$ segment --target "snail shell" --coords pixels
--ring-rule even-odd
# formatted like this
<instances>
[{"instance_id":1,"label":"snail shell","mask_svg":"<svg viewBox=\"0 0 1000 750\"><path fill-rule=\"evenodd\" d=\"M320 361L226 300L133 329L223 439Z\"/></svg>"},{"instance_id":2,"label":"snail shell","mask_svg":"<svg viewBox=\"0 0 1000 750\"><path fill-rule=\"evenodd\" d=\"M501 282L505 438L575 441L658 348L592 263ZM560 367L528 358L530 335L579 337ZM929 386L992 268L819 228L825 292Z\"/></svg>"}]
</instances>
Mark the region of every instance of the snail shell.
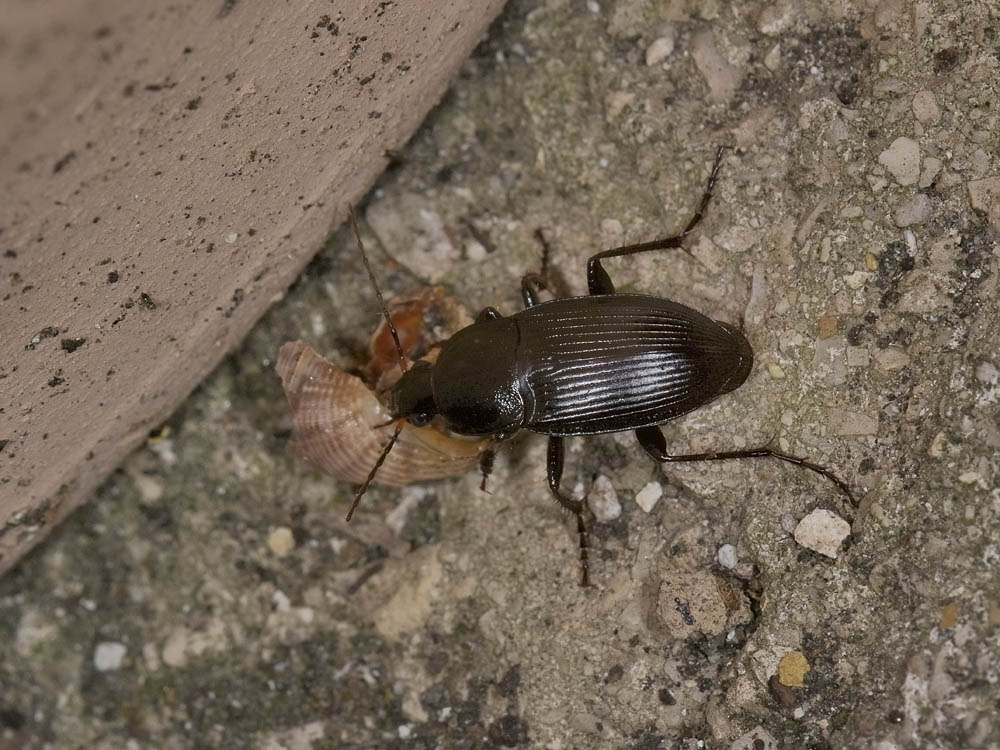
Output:
<instances>
[{"instance_id":1,"label":"snail shell","mask_svg":"<svg viewBox=\"0 0 1000 750\"><path fill-rule=\"evenodd\" d=\"M295 437L291 450L322 471L340 480L362 483L393 433L394 425L391 416L372 388L361 378L346 372L322 357L304 341L293 341L281 346L276 366L290 406ZM376 482L397 486L464 474L477 466L479 453L488 440L458 436L441 430L433 424L422 428L406 425L376 477ZM414 358L427 348L428 321L433 321L443 338L456 330L469 317L438 289L429 289L419 296L394 304L390 310L405 353ZM384 389L384 383L399 375L398 357L384 322L371 339L372 360L365 369L365 375Z\"/></svg>"}]
</instances>

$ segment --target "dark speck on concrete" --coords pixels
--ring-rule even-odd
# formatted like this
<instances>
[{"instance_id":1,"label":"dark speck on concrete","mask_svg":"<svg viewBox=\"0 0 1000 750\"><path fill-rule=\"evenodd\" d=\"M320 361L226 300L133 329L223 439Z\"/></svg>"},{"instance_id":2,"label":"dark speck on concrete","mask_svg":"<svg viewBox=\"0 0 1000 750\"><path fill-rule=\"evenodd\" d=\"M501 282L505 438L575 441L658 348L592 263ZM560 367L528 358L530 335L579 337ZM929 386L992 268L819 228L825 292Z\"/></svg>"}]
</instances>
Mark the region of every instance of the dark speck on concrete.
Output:
<instances>
[{"instance_id":1,"label":"dark speck on concrete","mask_svg":"<svg viewBox=\"0 0 1000 750\"><path fill-rule=\"evenodd\" d=\"M74 352L86 342L86 338L64 338L61 342L61 348L68 353Z\"/></svg>"}]
</instances>

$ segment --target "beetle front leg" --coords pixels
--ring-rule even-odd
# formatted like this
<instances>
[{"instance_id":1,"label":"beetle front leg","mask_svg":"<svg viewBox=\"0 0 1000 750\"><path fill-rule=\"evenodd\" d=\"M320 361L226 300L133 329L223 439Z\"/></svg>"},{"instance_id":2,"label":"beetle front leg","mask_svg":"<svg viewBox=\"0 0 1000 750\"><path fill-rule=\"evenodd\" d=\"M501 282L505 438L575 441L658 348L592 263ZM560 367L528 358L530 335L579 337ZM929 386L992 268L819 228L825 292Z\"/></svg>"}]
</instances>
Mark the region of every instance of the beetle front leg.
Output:
<instances>
[{"instance_id":1,"label":"beetle front leg","mask_svg":"<svg viewBox=\"0 0 1000 750\"><path fill-rule=\"evenodd\" d=\"M582 500L576 500L562 493L560 486L564 462L564 449L562 437L550 436L548 441L547 462L547 477L550 490L557 502L564 508L576 516L580 545L580 560L582 573L581 586L590 586L587 534L584 516L584 504Z\"/></svg>"},{"instance_id":2,"label":"beetle front leg","mask_svg":"<svg viewBox=\"0 0 1000 750\"><path fill-rule=\"evenodd\" d=\"M666 441L659 427L651 426L637 429L635 433L642 448L656 461L663 463L707 461L715 461L764 457L778 459L815 472L835 484L848 498L853 507L858 507L858 502L846 482L824 467L804 459L779 452L767 447L763 447L733 451L678 455L671 455L666 452Z\"/></svg>"},{"instance_id":3,"label":"beetle front leg","mask_svg":"<svg viewBox=\"0 0 1000 750\"><path fill-rule=\"evenodd\" d=\"M491 442L479 453L479 467L482 477L480 488L482 492L487 492L487 480L493 469L496 453L495 443Z\"/></svg>"},{"instance_id":4,"label":"beetle front leg","mask_svg":"<svg viewBox=\"0 0 1000 750\"><path fill-rule=\"evenodd\" d=\"M550 253L550 246L541 229L535 229L534 236L542 246L541 269L539 273L529 273L524 275L521 280L522 299L526 308L531 308L539 303L539 290L548 289L548 269Z\"/></svg>"},{"instance_id":5,"label":"beetle front leg","mask_svg":"<svg viewBox=\"0 0 1000 750\"><path fill-rule=\"evenodd\" d=\"M682 242L701 221L713 194L713 190L720 168L725 147L719 147L710 176L697 211L680 234L657 240L605 250L590 257L587 264L588 291L590 295L606 295L615 293L615 286L600 261L606 258L625 256L648 251L670 249L684 249Z\"/></svg>"}]
</instances>

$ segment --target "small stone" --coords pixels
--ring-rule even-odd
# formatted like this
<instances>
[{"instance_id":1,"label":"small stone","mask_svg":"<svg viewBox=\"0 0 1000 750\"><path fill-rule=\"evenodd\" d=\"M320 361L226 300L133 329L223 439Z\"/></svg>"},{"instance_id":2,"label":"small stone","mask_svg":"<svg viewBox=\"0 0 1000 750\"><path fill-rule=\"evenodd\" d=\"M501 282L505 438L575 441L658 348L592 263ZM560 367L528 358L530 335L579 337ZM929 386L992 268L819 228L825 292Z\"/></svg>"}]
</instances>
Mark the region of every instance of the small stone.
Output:
<instances>
[{"instance_id":1,"label":"small stone","mask_svg":"<svg viewBox=\"0 0 1000 750\"><path fill-rule=\"evenodd\" d=\"M598 475L587 498L588 504L598 522L608 522L621 516L622 507L618 499L617 493L610 479L604 475Z\"/></svg>"},{"instance_id":2,"label":"small stone","mask_svg":"<svg viewBox=\"0 0 1000 750\"><path fill-rule=\"evenodd\" d=\"M618 117L627 107L631 107L635 101L636 97L636 93L625 91L611 91L604 98L606 122L613 123Z\"/></svg>"},{"instance_id":3,"label":"small stone","mask_svg":"<svg viewBox=\"0 0 1000 750\"><path fill-rule=\"evenodd\" d=\"M832 433L837 436L877 435L878 425L877 420L866 415L838 408L831 408L828 413L828 419Z\"/></svg>"},{"instance_id":4,"label":"small stone","mask_svg":"<svg viewBox=\"0 0 1000 750\"><path fill-rule=\"evenodd\" d=\"M646 64L651 67L659 64L672 54L675 46L675 38L674 34L668 34L655 39L647 48L645 54Z\"/></svg>"},{"instance_id":5,"label":"small stone","mask_svg":"<svg viewBox=\"0 0 1000 750\"><path fill-rule=\"evenodd\" d=\"M918 188L925 189L933 185L943 165L941 160L934 157L925 157L923 164L923 168L918 183Z\"/></svg>"},{"instance_id":6,"label":"small stone","mask_svg":"<svg viewBox=\"0 0 1000 750\"><path fill-rule=\"evenodd\" d=\"M96 670L100 672L105 672L118 670L122 665L125 656L127 652L127 648L124 644L116 642L102 642L97 644L94 652L93 663Z\"/></svg>"},{"instance_id":7,"label":"small stone","mask_svg":"<svg viewBox=\"0 0 1000 750\"><path fill-rule=\"evenodd\" d=\"M818 328L818 339L823 340L828 339L837 333L839 322L839 318L834 315L825 315L820 317Z\"/></svg>"},{"instance_id":8,"label":"small stone","mask_svg":"<svg viewBox=\"0 0 1000 750\"><path fill-rule=\"evenodd\" d=\"M850 533L850 525L839 516L827 510L816 509L800 521L794 532L794 538L798 544L830 558L836 558L840 547L843 541Z\"/></svg>"},{"instance_id":9,"label":"small stone","mask_svg":"<svg viewBox=\"0 0 1000 750\"><path fill-rule=\"evenodd\" d=\"M967 186L971 207L975 210L984 212L992 228L1000 232L1000 175L979 180L970 181Z\"/></svg>"},{"instance_id":10,"label":"small stone","mask_svg":"<svg viewBox=\"0 0 1000 750\"><path fill-rule=\"evenodd\" d=\"M960 454L960 448L956 445L948 440L945 432L941 431L936 434L928 450L928 455L932 458L938 459L947 456L954 456Z\"/></svg>"},{"instance_id":11,"label":"small stone","mask_svg":"<svg viewBox=\"0 0 1000 750\"><path fill-rule=\"evenodd\" d=\"M882 152L879 156L879 162L884 165L895 178L900 185L911 185L916 183L920 173L920 152L918 143L910 138L900 137L893 141L889 148Z\"/></svg>"},{"instance_id":12,"label":"small stone","mask_svg":"<svg viewBox=\"0 0 1000 750\"><path fill-rule=\"evenodd\" d=\"M795 3L774 3L764 7L759 15L756 28L762 33L769 36L779 35L792 25L801 13Z\"/></svg>"},{"instance_id":13,"label":"small stone","mask_svg":"<svg viewBox=\"0 0 1000 750\"><path fill-rule=\"evenodd\" d=\"M780 525L783 530L790 535L793 535L798 524L798 521L795 516L789 513L785 513L780 516Z\"/></svg>"},{"instance_id":14,"label":"small stone","mask_svg":"<svg viewBox=\"0 0 1000 750\"><path fill-rule=\"evenodd\" d=\"M845 284L852 290L861 290L873 277L873 273L859 270L843 276Z\"/></svg>"},{"instance_id":15,"label":"small stone","mask_svg":"<svg viewBox=\"0 0 1000 750\"><path fill-rule=\"evenodd\" d=\"M867 367L870 362L870 352L867 347L848 346L846 349L846 361L847 367L855 368L856 367Z\"/></svg>"},{"instance_id":16,"label":"small stone","mask_svg":"<svg viewBox=\"0 0 1000 750\"><path fill-rule=\"evenodd\" d=\"M739 68L730 64L724 55L719 51L712 30L705 30L695 34L690 45L691 53L697 68L704 78L709 88L709 95L711 100L720 102L729 100L735 92L743 78L743 71Z\"/></svg>"},{"instance_id":17,"label":"small stone","mask_svg":"<svg viewBox=\"0 0 1000 750\"><path fill-rule=\"evenodd\" d=\"M987 361L983 361L975 368L975 377L981 382L989 384L994 384L1000 381L1000 371L994 363Z\"/></svg>"},{"instance_id":18,"label":"small stone","mask_svg":"<svg viewBox=\"0 0 1000 750\"><path fill-rule=\"evenodd\" d=\"M274 611L281 612L287 612L291 610L291 602L287 595L280 590L276 590L272 596L272 604L274 608Z\"/></svg>"},{"instance_id":19,"label":"small stone","mask_svg":"<svg viewBox=\"0 0 1000 750\"><path fill-rule=\"evenodd\" d=\"M789 687L804 687L804 676L810 671L810 667L805 655L795 650L784 655L779 662L778 673L779 679L782 684Z\"/></svg>"},{"instance_id":20,"label":"small stone","mask_svg":"<svg viewBox=\"0 0 1000 750\"><path fill-rule=\"evenodd\" d=\"M781 46L780 43L774 45L771 49L765 56L763 60L765 67L772 72L777 71L780 66L781 60Z\"/></svg>"},{"instance_id":21,"label":"small stone","mask_svg":"<svg viewBox=\"0 0 1000 750\"><path fill-rule=\"evenodd\" d=\"M924 124L932 124L937 122L940 118L940 111L934 95L931 91L925 89L915 94L912 103L912 108L915 118L920 122Z\"/></svg>"},{"instance_id":22,"label":"small stone","mask_svg":"<svg viewBox=\"0 0 1000 750\"><path fill-rule=\"evenodd\" d=\"M267 543L270 550L279 558L286 556L295 548L295 541L292 531L287 527L279 527L272 532L268 538Z\"/></svg>"},{"instance_id":23,"label":"small stone","mask_svg":"<svg viewBox=\"0 0 1000 750\"><path fill-rule=\"evenodd\" d=\"M891 346L885 349L877 351L874 356L876 367L881 371L889 372L901 369L910 363L910 358L901 347Z\"/></svg>"},{"instance_id":24,"label":"small stone","mask_svg":"<svg viewBox=\"0 0 1000 750\"><path fill-rule=\"evenodd\" d=\"M782 708L793 708L799 701L799 696L795 689L781 684L781 678L774 673L767 682L767 689L771 691L771 694Z\"/></svg>"},{"instance_id":25,"label":"small stone","mask_svg":"<svg viewBox=\"0 0 1000 750\"><path fill-rule=\"evenodd\" d=\"M717 559L720 565L728 569L732 570L736 568L738 564L738 557L736 549L732 544L722 544L717 551Z\"/></svg>"},{"instance_id":26,"label":"small stone","mask_svg":"<svg viewBox=\"0 0 1000 750\"><path fill-rule=\"evenodd\" d=\"M738 586L704 571L690 571L680 567L667 567L662 572L657 594L656 615L672 637L677 639L694 637L720 635L736 625L748 622L753 618L748 605Z\"/></svg>"},{"instance_id":27,"label":"small stone","mask_svg":"<svg viewBox=\"0 0 1000 750\"><path fill-rule=\"evenodd\" d=\"M162 650L162 660L165 665L172 667L179 667L184 666L187 662L187 653L189 640L189 633L185 627L177 627L168 636Z\"/></svg>"},{"instance_id":28,"label":"small stone","mask_svg":"<svg viewBox=\"0 0 1000 750\"><path fill-rule=\"evenodd\" d=\"M664 492L660 483L654 481L646 484L636 495L635 499L638 505L647 513L651 511Z\"/></svg>"},{"instance_id":29,"label":"small stone","mask_svg":"<svg viewBox=\"0 0 1000 750\"><path fill-rule=\"evenodd\" d=\"M896 207L893 215L896 226L901 228L924 223L932 216L932 206L930 198L925 193L918 193Z\"/></svg>"},{"instance_id":30,"label":"small stone","mask_svg":"<svg viewBox=\"0 0 1000 750\"><path fill-rule=\"evenodd\" d=\"M131 473L134 484L140 495L142 502L147 505L152 504L161 499L164 493L164 485L154 477L143 473L139 470Z\"/></svg>"},{"instance_id":31,"label":"small stone","mask_svg":"<svg viewBox=\"0 0 1000 750\"><path fill-rule=\"evenodd\" d=\"M989 602L988 619L989 624L994 627L1000 627L1000 602L996 601Z\"/></svg>"},{"instance_id":32,"label":"small stone","mask_svg":"<svg viewBox=\"0 0 1000 750\"><path fill-rule=\"evenodd\" d=\"M939 622L939 626L943 629L950 629L954 628L958 621L960 611L957 603L952 602L944 606L941 611Z\"/></svg>"}]
</instances>

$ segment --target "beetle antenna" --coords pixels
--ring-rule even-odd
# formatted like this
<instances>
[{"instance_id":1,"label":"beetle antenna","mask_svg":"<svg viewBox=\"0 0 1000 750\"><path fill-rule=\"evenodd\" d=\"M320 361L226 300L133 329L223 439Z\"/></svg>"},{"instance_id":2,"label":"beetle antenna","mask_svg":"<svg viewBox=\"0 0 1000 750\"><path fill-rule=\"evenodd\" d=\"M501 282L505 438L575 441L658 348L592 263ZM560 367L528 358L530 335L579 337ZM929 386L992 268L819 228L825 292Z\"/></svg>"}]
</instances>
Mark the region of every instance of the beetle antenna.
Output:
<instances>
[{"instance_id":1,"label":"beetle antenna","mask_svg":"<svg viewBox=\"0 0 1000 750\"><path fill-rule=\"evenodd\" d=\"M357 220L353 206L349 206L348 211L354 235L370 280L380 305L384 318L388 325L399 356L401 372L406 372L408 368L406 359L397 332L387 308L363 245ZM350 513L347 519L350 520ZM366 482L365 489L368 487ZM356 498L355 505L358 503Z\"/></svg>"},{"instance_id":2,"label":"beetle antenna","mask_svg":"<svg viewBox=\"0 0 1000 750\"><path fill-rule=\"evenodd\" d=\"M350 522L362 496L364 495L394 445L406 423L402 418L398 421L393 435L383 449L380 455L364 482L355 494L352 504L346 516L346 521Z\"/></svg>"}]
</instances>

